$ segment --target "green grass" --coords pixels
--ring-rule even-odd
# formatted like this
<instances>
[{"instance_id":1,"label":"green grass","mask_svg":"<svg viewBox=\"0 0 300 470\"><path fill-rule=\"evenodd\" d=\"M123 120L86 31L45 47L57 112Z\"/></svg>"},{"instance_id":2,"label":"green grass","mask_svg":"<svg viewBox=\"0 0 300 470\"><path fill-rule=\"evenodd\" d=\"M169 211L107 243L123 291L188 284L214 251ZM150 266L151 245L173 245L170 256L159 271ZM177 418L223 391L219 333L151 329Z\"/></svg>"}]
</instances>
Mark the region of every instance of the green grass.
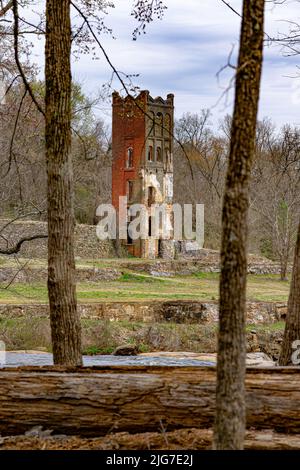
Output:
<instances>
[{"instance_id":1,"label":"green grass","mask_svg":"<svg viewBox=\"0 0 300 470\"><path fill-rule=\"evenodd\" d=\"M193 276L194 277L198 279L202 279L207 280L211 279L212 280L218 280L219 278L219 273L214 273L196 272L198 273L194 273Z\"/></svg>"},{"instance_id":2,"label":"green grass","mask_svg":"<svg viewBox=\"0 0 300 470\"><path fill-rule=\"evenodd\" d=\"M98 355L108 355L112 354L115 349L115 347L110 346L102 348L96 347L98 346L93 345L86 348L83 348L83 352L82 350L83 355L87 355L91 356Z\"/></svg>"},{"instance_id":3,"label":"green grass","mask_svg":"<svg viewBox=\"0 0 300 470\"><path fill-rule=\"evenodd\" d=\"M6 301L9 303L19 303L17 302L26 303L44 303L47 299L47 289L45 285L41 284L14 284L8 288L3 288L6 286L1 287L0 283L0 302L3 303Z\"/></svg>"},{"instance_id":4,"label":"green grass","mask_svg":"<svg viewBox=\"0 0 300 470\"><path fill-rule=\"evenodd\" d=\"M254 330L258 332L261 331L273 332L280 331L284 331L285 326L285 322L278 322L274 323L271 323L266 325L262 324L258 324L248 325L246 327L246 331L249 332L252 330Z\"/></svg>"},{"instance_id":5,"label":"green grass","mask_svg":"<svg viewBox=\"0 0 300 470\"><path fill-rule=\"evenodd\" d=\"M170 278L162 278L145 274L137 274L128 270L119 279L110 281L92 282L83 282L77 284L77 296L79 302L86 303L113 301L122 301L189 300L209 301L218 299L219 283L219 273L205 273L201 272L188 276L177 276ZM251 301L266 301L287 302L289 291L289 282L281 282L278 276L272 275L248 275L247 299ZM21 284L15 283L6 289L0 283L0 303L18 304L35 303L47 303L47 291L46 284L41 283L29 284Z\"/></svg>"}]
</instances>

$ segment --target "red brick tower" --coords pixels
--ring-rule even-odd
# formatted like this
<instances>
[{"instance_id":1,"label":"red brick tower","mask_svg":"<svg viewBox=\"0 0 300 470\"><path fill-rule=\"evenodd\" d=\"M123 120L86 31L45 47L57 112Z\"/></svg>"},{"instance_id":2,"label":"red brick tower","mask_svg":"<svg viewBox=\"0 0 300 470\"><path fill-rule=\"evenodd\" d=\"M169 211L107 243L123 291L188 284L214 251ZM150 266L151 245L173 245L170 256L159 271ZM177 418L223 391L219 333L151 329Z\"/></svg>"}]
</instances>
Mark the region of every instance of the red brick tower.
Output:
<instances>
[{"instance_id":1,"label":"red brick tower","mask_svg":"<svg viewBox=\"0 0 300 470\"><path fill-rule=\"evenodd\" d=\"M123 99L117 92L113 93L113 113L112 146L113 159L112 172L112 203L118 212L120 196L127 196L128 205L135 203L143 204L149 208L149 222L151 217L150 208L152 204L166 204L170 209L173 201L173 138L174 116L174 95L169 94L166 100L159 97L154 99L150 96L149 91L141 91L137 98L127 97ZM172 240L164 240L160 237L153 237L150 228L148 236L142 240L132 241L129 236L124 242L129 252L135 256L149 258L155 258L159 256L173 257L173 245Z\"/></svg>"}]
</instances>

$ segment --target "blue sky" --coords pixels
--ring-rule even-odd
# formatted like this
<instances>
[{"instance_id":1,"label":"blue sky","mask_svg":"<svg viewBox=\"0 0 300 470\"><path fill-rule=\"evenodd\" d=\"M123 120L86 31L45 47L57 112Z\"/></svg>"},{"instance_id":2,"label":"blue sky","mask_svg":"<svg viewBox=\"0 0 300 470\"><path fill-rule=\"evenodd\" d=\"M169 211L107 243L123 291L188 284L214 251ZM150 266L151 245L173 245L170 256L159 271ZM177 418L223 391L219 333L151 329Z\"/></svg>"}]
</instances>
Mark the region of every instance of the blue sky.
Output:
<instances>
[{"instance_id":1,"label":"blue sky","mask_svg":"<svg viewBox=\"0 0 300 470\"><path fill-rule=\"evenodd\" d=\"M240 19L219 0L165 0L168 8L162 21L158 20L148 26L146 35L139 37L137 41L132 41L132 32L136 26L135 20L130 15L132 0L115 0L115 9L108 9L106 24L113 29L115 40L107 35L101 37L102 43L117 69L130 74L137 73L141 75L133 80L142 89L149 89L153 96L165 96L170 92L175 94L176 116L180 117L184 112L198 112L203 108L210 108L213 114L212 122L217 130L220 119L226 114L231 112L233 96L231 92L226 99L218 101L229 84L232 70L225 71L218 80L216 74L227 62L229 54L234 45L237 53L240 27ZM284 124L300 125L300 79L292 78L296 76L300 57L285 57L279 47L265 48L265 59L260 107L260 117L269 116L278 127ZM83 56L73 64L73 76L80 81L88 94L93 95L110 78L111 72L101 53L97 61L88 56ZM287 0L286 4L274 6L272 2L267 2L266 23L265 30L271 35L287 30L289 25L281 20L300 20L300 2L296 0ZM108 121L110 120L110 108L108 103L96 112ZM232 6L240 12L242 0L229 0ZM36 51L36 60L40 62L41 42ZM121 86L115 81L114 86L118 90Z\"/></svg>"}]
</instances>

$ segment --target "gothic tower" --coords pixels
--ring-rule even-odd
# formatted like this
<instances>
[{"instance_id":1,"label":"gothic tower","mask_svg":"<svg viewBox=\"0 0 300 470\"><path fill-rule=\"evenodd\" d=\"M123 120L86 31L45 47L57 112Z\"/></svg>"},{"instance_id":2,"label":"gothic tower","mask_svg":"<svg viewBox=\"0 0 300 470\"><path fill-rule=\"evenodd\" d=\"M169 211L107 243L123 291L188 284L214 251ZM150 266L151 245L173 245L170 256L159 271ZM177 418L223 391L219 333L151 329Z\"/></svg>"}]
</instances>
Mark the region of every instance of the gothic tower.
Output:
<instances>
[{"instance_id":1,"label":"gothic tower","mask_svg":"<svg viewBox=\"0 0 300 470\"><path fill-rule=\"evenodd\" d=\"M163 205L165 209L165 218L163 224L172 228L173 178L173 139L174 117L174 94L168 94L166 101L160 97L153 99L148 91L141 91L137 98L128 97L122 98L117 92L113 93L113 130L112 151L113 155L112 174L112 201L115 208L119 211L119 200L120 196L126 196L129 208L133 204L143 204L147 209L147 235L142 239L132 240L129 233L123 243L132 255L145 258L174 257L174 246L172 235L166 236L162 227L158 227L158 232L153 230L153 208Z\"/></svg>"}]
</instances>

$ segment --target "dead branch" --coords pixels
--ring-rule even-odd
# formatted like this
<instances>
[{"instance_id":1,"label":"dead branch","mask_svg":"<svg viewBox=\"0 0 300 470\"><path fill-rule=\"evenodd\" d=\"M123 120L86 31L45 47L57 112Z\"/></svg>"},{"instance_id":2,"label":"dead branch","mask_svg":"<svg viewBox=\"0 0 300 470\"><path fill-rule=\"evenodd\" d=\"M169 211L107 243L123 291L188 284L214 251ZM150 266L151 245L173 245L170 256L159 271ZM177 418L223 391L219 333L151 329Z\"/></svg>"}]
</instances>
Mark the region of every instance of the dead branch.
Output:
<instances>
[{"instance_id":1,"label":"dead branch","mask_svg":"<svg viewBox=\"0 0 300 470\"><path fill-rule=\"evenodd\" d=\"M13 0L10 0L0 11L0 18L4 16L13 6Z\"/></svg>"},{"instance_id":2,"label":"dead branch","mask_svg":"<svg viewBox=\"0 0 300 470\"><path fill-rule=\"evenodd\" d=\"M0 247L0 254L7 255L18 254L21 249L22 245L26 242L34 241L35 240L40 239L44 239L48 238L48 235L44 235L40 234L42 235L36 235L29 237L25 237L20 240L19 240L17 244L11 248L7 249L1 249Z\"/></svg>"}]
</instances>

